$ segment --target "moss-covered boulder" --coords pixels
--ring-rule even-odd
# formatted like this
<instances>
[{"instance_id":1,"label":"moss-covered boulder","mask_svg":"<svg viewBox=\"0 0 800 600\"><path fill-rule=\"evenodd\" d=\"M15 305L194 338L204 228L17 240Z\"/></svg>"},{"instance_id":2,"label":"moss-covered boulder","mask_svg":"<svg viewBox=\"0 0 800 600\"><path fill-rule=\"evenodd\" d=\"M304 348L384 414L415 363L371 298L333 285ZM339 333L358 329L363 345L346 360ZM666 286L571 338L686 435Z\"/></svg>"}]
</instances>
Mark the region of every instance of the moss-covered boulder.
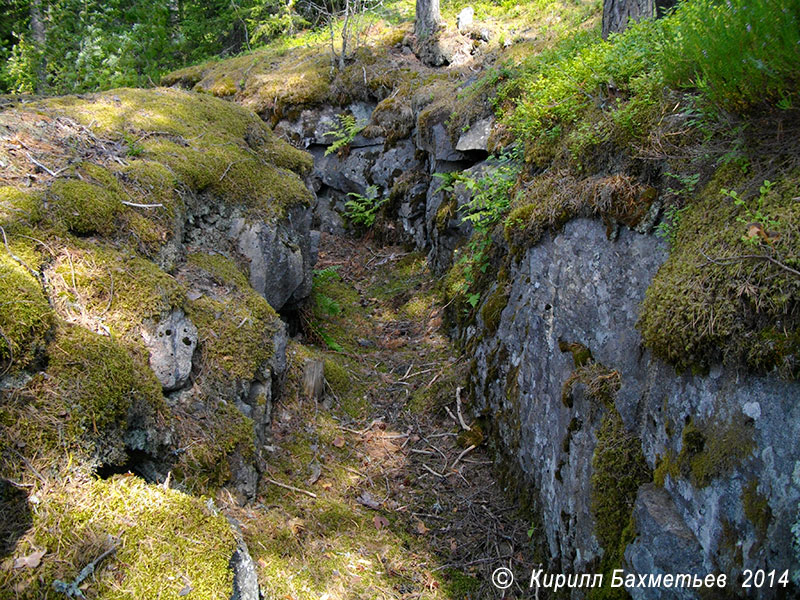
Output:
<instances>
[{"instance_id":1,"label":"moss-covered boulder","mask_svg":"<svg viewBox=\"0 0 800 600\"><path fill-rule=\"evenodd\" d=\"M25 485L66 478L131 471L151 481L170 480L184 491L212 494L227 486L239 498L253 497L264 463L260 448L268 442L271 403L280 390L285 371L285 331L276 311L300 300L310 291L312 257L310 231L312 194L302 180L313 164L310 156L281 141L253 112L210 96L173 89L138 90L120 89L99 94L54 98L13 106L0 112L0 228L0 387L0 475ZM153 340L161 334L181 347L181 368L157 362L170 353ZM192 335L176 337L179 320ZM281 283L282 296L269 295Z\"/></svg>"},{"instance_id":2,"label":"moss-covered boulder","mask_svg":"<svg viewBox=\"0 0 800 600\"><path fill-rule=\"evenodd\" d=\"M49 597L65 597L63 591L73 586L83 591L82 597L144 600L187 596L207 600L226 600L231 596L234 574L229 565L237 544L226 518L203 500L178 491L146 483L136 477L118 476L108 480L82 480L59 483L37 493L39 501L29 529L18 541L15 554L0 563L0 589L14 592L14 597L31 600ZM80 578L82 571L92 563L96 565L92 576ZM40 557L34 562L18 562L30 556Z\"/></svg>"}]
</instances>

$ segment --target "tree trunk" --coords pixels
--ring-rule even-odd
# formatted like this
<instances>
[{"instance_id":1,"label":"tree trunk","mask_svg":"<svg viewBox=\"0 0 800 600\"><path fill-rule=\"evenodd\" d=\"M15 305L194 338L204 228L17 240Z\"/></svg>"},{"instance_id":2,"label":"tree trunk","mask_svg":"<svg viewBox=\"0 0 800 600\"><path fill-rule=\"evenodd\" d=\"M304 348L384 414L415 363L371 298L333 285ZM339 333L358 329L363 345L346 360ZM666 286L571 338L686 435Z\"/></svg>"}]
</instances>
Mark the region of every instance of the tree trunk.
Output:
<instances>
[{"instance_id":1,"label":"tree trunk","mask_svg":"<svg viewBox=\"0 0 800 600\"><path fill-rule=\"evenodd\" d=\"M652 18L655 13L655 5L654 0L604 0L603 8L602 27L602 36L605 40L610 33L620 33L625 30L629 22L637 22L643 19Z\"/></svg>"},{"instance_id":2,"label":"tree trunk","mask_svg":"<svg viewBox=\"0 0 800 600\"><path fill-rule=\"evenodd\" d=\"M418 38L423 38L428 36L438 30L442 23L439 6L439 0L416 0L416 8L415 27L414 32Z\"/></svg>"},{"instance_id":3,"label":"tree trunk","mask_svg":"<svg viewBox=\"0 0 800 600\"><path fill-rule=\"evenodd\" d=\"M30 27L32 40L35 47L39 54L36 77L37 81L36 90L37 93L43 93L46 81L46 66L43 54L46 42L46 33L41 10L41 0L32 0L30 4Z\"/></svg>"}]
</instances>

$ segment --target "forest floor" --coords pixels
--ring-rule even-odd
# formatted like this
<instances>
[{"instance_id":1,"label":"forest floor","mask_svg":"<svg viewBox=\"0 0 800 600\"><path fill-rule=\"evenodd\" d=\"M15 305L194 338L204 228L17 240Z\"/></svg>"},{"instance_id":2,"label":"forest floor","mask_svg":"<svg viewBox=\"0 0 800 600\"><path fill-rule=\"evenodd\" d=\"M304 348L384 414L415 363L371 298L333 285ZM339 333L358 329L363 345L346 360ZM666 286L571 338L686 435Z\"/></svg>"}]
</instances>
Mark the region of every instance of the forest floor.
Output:
<instances>
[{"instance_id":1,"label":"forest floor","mask_svg":"<svg viewBox=\"0 0 800 600\"><path fill-rule=\"evenodd\" d=\"M323 236L304 340L300 335L290 343L289 357L296 375L308 359L324 360L327 384L321 403L304 397L298 375L292 376L273 416L273 445L258 504L228 510L240 523L257 568L265 597L279 599L460 599L529 597L523 581L501 593L491 583L493 570L505 566L517 573L531 572L530 521L522 516L501 488L479 429L456 400L457 388L463 385L467 359L457 356L442 331L441 307L423 255L361 241Z\"/></svg>"}]
</instances>

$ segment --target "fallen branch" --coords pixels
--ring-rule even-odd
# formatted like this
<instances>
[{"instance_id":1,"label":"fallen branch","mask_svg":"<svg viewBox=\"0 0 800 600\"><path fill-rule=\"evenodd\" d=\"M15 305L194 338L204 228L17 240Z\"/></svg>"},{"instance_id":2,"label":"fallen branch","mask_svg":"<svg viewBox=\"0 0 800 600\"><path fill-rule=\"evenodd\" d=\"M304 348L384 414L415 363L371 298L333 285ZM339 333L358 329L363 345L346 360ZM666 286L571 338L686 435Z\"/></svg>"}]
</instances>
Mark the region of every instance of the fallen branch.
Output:
<instances>
[{"instance_id":1,"label":"fallen branch","mask_svg":"<svg viewBox=\"0 0 800 600\"><path fill-rule=\"evenodd\" d=\"M111 548L106 551L80 571L76 578L70 584L57 579L53 583L53 587L56 592L63 593L72 598L86 598L79 587L83 580L94 573L96 566L103 560L118 550L116 542Z\"/></svg>"},{"instance_id":2,"label":"fallen branch","mask_svg":"<svg viewBox=\"0 0 800 600\"><path fill-rule=\"evenodd\" d=\"M303 494L315 499L318 497L315 493L299 488L286 484L280 482L270 478L267 478L266 481L272 484L287 490Z\"/></svg>"},{"instance_id":3,"label":"fallen branch","mask_svg":"<svg viewBox=\"0 0 800 600\"><path fill-rule=\"evenodd\" d=\"M25 153L28 159L35 165L41 168L53 177L58 177L60 173L64 171L66 167L54 172L43 164L35 159L27 151Z\"/></svg>"},{"instance_id":4,"label":"fallen branch","mask_svg":"<svg viewBox=\"0 0 800 600\"><path fill-rule=\"evenodd\" d=\"M462 387L457 387L456 392L456 403L458 418L460 424L463 429L467 431L471 431L471 429L465 422L462 414L461 407L461 393L463 389Z\"/></svg>"},{"instance_id":5,"label":"fallen branch","mask_svg":"<svg viewBox=\"0 0 800 600\"><path fill-rule=\"evenodd\" d=\"M126 201L121 201L122 204L128 206L136 208L143 208L147 209L154 208L160 208L164 206L164 205L160 203L152 204L143 204Z\"/></svg>"},{"instance_id":6,"label":"fallen branch","mask_svg":"<svg viewBox=\"0 0 800 600\"><path fill-rule=\"evenodd\" d=\"M765 260L795 275L800 276L800 271L794 269L767 255L742 255L730 257L722 257L714 259L707 255L701 250L700 252L707 261L714 264L721 265L725 262L737 262L748 259L752 259Z\"/></svg>"},{"instance_id":7,"label":"fallen branch","mask_svg":"<svg viewBox=\"0 0 800 600\"><path fill-rule=\"evenodd\" d=\"M442 474L437 472L431 468L427 465L423 463L422 465L425 470L437 477L441 478L445 478L446 477Z\"/></svg>"},{"instance_id":8,"label":"fallen branch","mask_svg":"<svg viewBox=\"0 0 800 600\"><path fill-rule=\"evenodd\" d=\"M465 456L470 452L474 450L477 446L475 445L470 445L470 446L461 452L454 462L450 468L454 469L462 459Z\"/></svg>"}]
</instances>

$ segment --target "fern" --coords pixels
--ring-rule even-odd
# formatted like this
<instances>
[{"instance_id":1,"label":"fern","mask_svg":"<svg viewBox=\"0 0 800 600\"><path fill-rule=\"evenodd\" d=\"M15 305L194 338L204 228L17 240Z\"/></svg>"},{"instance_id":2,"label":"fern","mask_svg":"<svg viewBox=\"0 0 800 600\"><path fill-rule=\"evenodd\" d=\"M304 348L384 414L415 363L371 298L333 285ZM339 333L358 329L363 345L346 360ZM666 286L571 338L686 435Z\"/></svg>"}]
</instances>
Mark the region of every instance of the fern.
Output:
<instances>
[{"instance_id":1,"label":"fern","mask_svg":"<svg viewBox=\"0 0 800 600\"><path fill-rule=\"evenodd\" d=\"M323 134L325 136L329 136L334 138L333 143L325 150L325 156L332 154L349 145L353 140L364 128L367 124L357 121L353 115L337 115L339 123L338 127Z\"/></svg>"}]
</instances>

